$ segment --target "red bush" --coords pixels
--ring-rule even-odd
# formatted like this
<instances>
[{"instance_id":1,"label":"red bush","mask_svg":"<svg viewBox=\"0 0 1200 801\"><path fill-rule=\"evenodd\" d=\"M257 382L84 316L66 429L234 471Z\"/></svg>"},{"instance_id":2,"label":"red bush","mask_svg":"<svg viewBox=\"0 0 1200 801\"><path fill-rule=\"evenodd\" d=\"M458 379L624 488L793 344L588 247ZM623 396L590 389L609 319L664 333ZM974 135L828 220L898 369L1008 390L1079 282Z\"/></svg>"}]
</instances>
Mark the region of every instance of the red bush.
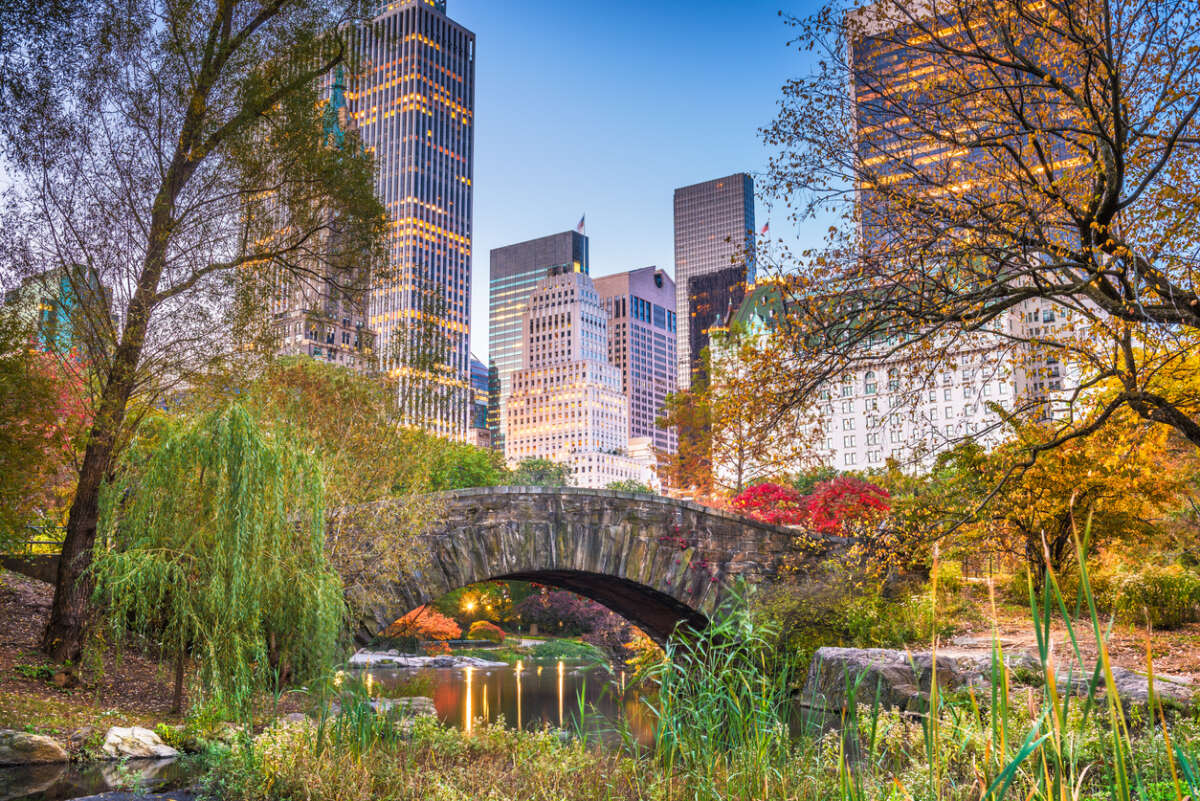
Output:
<instances>
[{"instance_id":1,"label":"red bush","mask_svg":"<svg viewBox=\"0 0 1200 801\"><path fill-rule=\"evenodd\" d=\"M462 629L454 620L442 614L431 607L424 605L413 610L392 623L385 632L386 637L416 637L421 639L440 640L459 639L462 634Z\"/></svg>"},{"instance_id":2,"label":"red bush","mask_svg":"<svg viewBox=\"0 0 1200 801\"><path fill-rule=\"evenodd\" d=\"M804 496L790 487L772 483L763 483L745 489L731 500L732 508L760 521L778 525L795 525L805 522L807 514L804 504Z\"/></svg>"},{"instance_id":3,"label":"red bush","mask_svg":"<svg viewBox=\"0 0 1200 801\"><path fill-rule=\"evenodd\" d=\"M840 534L845 525L865 522L889 512L891 508L890 494L885 489L865 480L848 476L844 476L818 483L811 494L805 497L804 504L807 525L819 532L829 534Z\"/></svg>"}]
</instances>

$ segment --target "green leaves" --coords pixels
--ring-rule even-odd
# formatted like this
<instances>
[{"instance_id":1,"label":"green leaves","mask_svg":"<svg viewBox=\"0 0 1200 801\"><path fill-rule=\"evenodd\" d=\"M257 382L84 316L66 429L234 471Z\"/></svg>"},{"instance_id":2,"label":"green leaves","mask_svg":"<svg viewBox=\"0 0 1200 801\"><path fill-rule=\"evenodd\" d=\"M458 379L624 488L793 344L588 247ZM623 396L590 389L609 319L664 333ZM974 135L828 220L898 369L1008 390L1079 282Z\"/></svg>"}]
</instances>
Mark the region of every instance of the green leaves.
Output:
<instances>
[{"instance_id":1,"label":"green leaves","mask_svg":"<svg viewBox=\"0 0 1200 801\"><path fill-rule=\"evenodd\" d=\"M196 661L198 700L228 714L246 714L255 693L276 688L287 679L299 681L318 675L330 662L345 612L341 583L324 554L324 496L321 475L312 459L264 430L245 410L235 405L183 427L152 452L143 472L129 473L105 490L102 525L109 544L98 552L94 567L97 597L104 601L108 622L119 640L129 631L157 642L168 657L188 656Z\"/></svg>"}]
</instances>

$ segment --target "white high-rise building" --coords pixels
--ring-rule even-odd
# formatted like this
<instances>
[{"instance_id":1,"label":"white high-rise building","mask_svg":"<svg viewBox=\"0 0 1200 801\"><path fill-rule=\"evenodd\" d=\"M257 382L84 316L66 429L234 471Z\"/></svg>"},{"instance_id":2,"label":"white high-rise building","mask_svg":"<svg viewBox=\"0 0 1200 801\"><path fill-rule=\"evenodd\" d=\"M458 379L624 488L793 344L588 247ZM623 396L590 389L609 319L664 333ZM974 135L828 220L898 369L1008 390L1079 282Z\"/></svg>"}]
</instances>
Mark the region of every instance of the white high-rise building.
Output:
<instances>
[{"instance_id":1,"label":"white high-rise building","mask_svg":"<svg viewBox=\"0 0 1200 801\"><path fill-rule=\"evenodd\" d=\"M504 445L506 460L513 466L527 459L542 458L570 465L576 486L602 488L615 481L632 480L649 484L652 465L632 459L628 452L629 411L619 368L608 362L608 316L589 276L562 268L552 268L530 296L522 320L522 368L513 373L506 414L507 430Z\"/></svg>"},{"instance_id":2,"label":"white high-rise building","mask_svg":"<svg viewBox=\"0 0 1200 801\"><path fill-rule=\"evenodd\" d=\"M928 469L938 454L970 439L988 449L1012 435L1004 416L1055 418L1065 406L1060 402L1079 382L1078 368L1061 363L1030 345L1029 338L1059 332L1072 324L1070 312L1035 299L1014 307L989 328L960 334L949 344L914 353L893 349L886 341L854 358L844 374L822 384L807 407L795 410L797 427L806 431L805 441L813 444L790 466L779 466L780 473L798 472L818 464L844 471L883 469L890 459L908 468ZM730 323L750 337L768 337L773 317L779 314L781 293L777 284L761 283L748 295ZM736 349L727 345L722 336L713 341L714 385L741 368ZM714 471L725 476L731 468L714 453Z\"/></svg>"},{"instance_id":3,"label":"white high-rise building","mask_svg":"<svg viewBox=\"0 0 1200 801\"><path fill-rule=\"evenodd\" d=\"M676 430L659 428L656 422L664 411L666 397L676 391L676 299L674 282L664 271L651 266L596 278L595 286L608 316L608 360L621 370L624 391L629 401L629 440L649 439L652 447L664 453L675 453L677 449Z\"/></svg>"}]
</instances>

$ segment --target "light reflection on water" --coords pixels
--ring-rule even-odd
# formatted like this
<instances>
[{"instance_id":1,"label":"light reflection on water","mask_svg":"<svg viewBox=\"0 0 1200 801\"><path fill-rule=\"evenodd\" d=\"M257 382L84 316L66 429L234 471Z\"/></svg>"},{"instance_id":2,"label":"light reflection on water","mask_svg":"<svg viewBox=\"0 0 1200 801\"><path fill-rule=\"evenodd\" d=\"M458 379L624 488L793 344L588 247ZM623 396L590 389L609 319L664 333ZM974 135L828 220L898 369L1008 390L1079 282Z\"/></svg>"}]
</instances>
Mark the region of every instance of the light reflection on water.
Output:
<instances>
[{"instance_id":1,"label":"light reflection on water","mask_svg":"<svg viewBox=\"0 0 1200 801\"><path fill-rule=\"evenodd\" d=\"M624 721L634 739L647 746L653 741L653 723L637 691L627 687L623 671L612 672L600 666L560 662L555 665L526 666L522 663L491 667L399 669L376 669L365 672L364 679L386 696L388 689L408 684L417 676L427 678L432 685L431 695L439 718L445 723L469 732L481 721L492 723L502 718L508 726L528 730L539 730L548 726L575 730L578 720L581 695L586 713L584 728L587 732L615 738L613 729L618 721Z\"/></svg>"}]
</instances>

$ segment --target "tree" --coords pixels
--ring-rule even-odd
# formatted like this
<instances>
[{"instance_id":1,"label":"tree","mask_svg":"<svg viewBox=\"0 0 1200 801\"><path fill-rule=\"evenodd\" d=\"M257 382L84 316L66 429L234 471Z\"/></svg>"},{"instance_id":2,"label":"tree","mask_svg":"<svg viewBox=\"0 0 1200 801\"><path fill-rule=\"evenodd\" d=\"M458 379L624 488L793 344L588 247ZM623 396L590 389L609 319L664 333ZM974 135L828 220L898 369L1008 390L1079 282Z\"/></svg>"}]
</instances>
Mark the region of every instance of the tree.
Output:
<instances>
[{"instance_id":1,"label":"tree","mask_svg":"<svg viewBox=\"0 0 1200 801\"><path fill-rule=\"evenodd\" d=\"M1032 466L1025 463L1030 443L1044 440L1046 423L1015 425L1011 439L991 452L967 444L945 455L938 466L942 488L935 496L952 522L966 521L955 536L958 544L974 552L1007 555L1024 560L1033 575L1041 578L1047 565L1060 572L1075 555L1074 536L1082 538L1086 521L1091 518L1091 546L1096 547L1119 543L1148 545L1156 532L1156 523L1177 500L1185 485L1187 471L1178 470L1167 446L1168 427L1145 423L1126 411L1116 421L1090 436L1075 438L1040 456ZM1010 475L997 489L992 476Z\"/></svg>"},{"instance_id":2,"label":"tree","mask_svg":"<svg viewBox=\"0 0 1200 801\"><path fill-rule=\"evenodd\" d=\"M540 458L530 458L520 462L510 476L509 481L512 486L563 487L571 485L572 479L570 465Z\"/></svg>"},{"instance_id":3,"label":"tree","mask_svg":"<svg viewBox=\"0 0 1200 801\"><path fill-rule=\"evenodd\" d=\"M0 336L7 340L0 343L0 407L5 411L0 423L0 543L23 539L29 526L61 526L73 485L74 471L81 448L81 436L88 426L90 416L81 365L65 365L51 354L31 347L26 331L16 324L0 328Z\"/></svg>"},{"instance_id":4,"label":"tree","mask_svg":"<svg viewBox=\"0 0 1200 801\"><path fill-rule=\"evenodd\" d=\"M751 484L777 479L813 465L816 439L820 431L808 410L789 401L787 376L780 376L775 359L761 359L763 346L770 338L770 331L749 327L740 310L725 336L714 339L704 360L711 363L712 380L708 390L708 405L711 425L713 477L717 487L735 495ZM746 302L757 308L767 292L757 290Z\"/></svg>"},{"instance_id":5,"label":"tree","mask_svg":"<svg viewBox=\"0 0 1200 801\"><path fill-rule=\"evenodd\" d=\"M1097 431L1123 409L1167 426L1200 447L1200 395L1160 380L1164 372L1195 371L1200 328L1195 251L1200 241L1200 122L1200 10L1193 4L1108 0L1030 4L1022 0L944 0L932 17L904 0L831 5L797 24L801 46L821 53L814 72L785 84L779 117L763 134L779 154L772 160L770 190L802 220L818 214L839 217L824 245L799 254L780 252L781 270L789 274L787 313L774 349L790 359L792 403L802 403L830 379L861 366L889 359L904 363L908 380L962 367L958 354L979 346L1027 378L1025 391L1008 413L1057 422L1037 429L1043 440L1028 443L1032 456ZM1093 389L1108 381L1120 388L1096 405Z\"/></svg>"},{"instance_id":6,"label":"tree","mask_svg":"<svg viewBox=\"0 0 1200 801\"><path fill-rule=\"evenodd\" d=\"M841 534L852 528L870 528L891 510L891 499L888 491L871 482L852 476L841 476L816 484L804 501L805 522L816 531L827 534Z\"/></svg>"},{"instance_id":7,"label":"tree","mask_svg":"<svg viewBox=\"0 0 1200 801\"><path fill-rule=\"evenodd\" d=\"M665 486L687 491L701 498L713 492L711 415L707 371L697 376L689 390L683 390L667 395L659 419L655 422L660 429L676 428L677 434L677 451L673 454L659 453L659 471Z\"/></svg>"},{"instance_id":8,"label":"tree","mask_svg":"<svg viewBox=\"0 0 1200 801\"><path fill-rule=\"evenodd\" d=\"M330 665L345 615L341 583L325 556L324 498L319 467L286 437L266 432L241 407L233 406L185 426L152 452L142 469L126 470L105 491L101 521L106 540L93 567L97 597L102 600L113 636L122 640L128 632L149 637L175 665L175 712L181 708L185 661L189 656L198 662L198 684L205 701L219 714L247 714L255 694L286 682L311 680Z\"/></svg>"},{"instance_id":9,"label":"tree","mask_svg":"<svg viewBox=\"0 0 1200 801\"><path fill-rule=\"evenodd\" d=\"M806 521L807 515L804 496L793 488L767 482L749 487L731 499L730 506L735 510L761 521L778 525L797 525Z\"/></svg>"},{"instance_id":10,"label":"tree","mask_svg":"<svg viewBox=\"0 0 1200 801\"><path fill-rule=\"evenodd\" d=\"M404 615L391 624L385 631L386 637L411 637L435 640L445 640L460 639L463 630L454 620L427 605L422 605Z\"/></svg>"},{"instance_id":11,"label":"tree","mask_svg":"<svg viewBox=\"0 0 1200 801\"><path fill-rule=\"evenodd\" d=\"M86 263L115 294L117 320L104 361L96 363L98 396L67 524L54 602L43 641L44 650L57 660L79 656L90 592L88 573L98 522L100 489L137 421L127 414L131 398L144 397L148 409L156 395L237 345L226 322L234 306L230 284L247 288L288 274L356 272L382 251L385 212L373 193L373 164L353 142L341 149L325 146L319 116L318 80L348 57L343 37L356 7L336 0L225 1L135 0L132 4L85 4L51 86L33 85L5 119L20 119L19 129L5 128L14 184L4 254L11 270L35 272Z\"/></svg>"},{"instance_id":12,"label":"tree","mask_svg":"<svg viewBox=\"0 0 1200 801\"><path fill-rule=\"evenodd\" d=\"M618 481L611 482L604 488L609 490L633 493L635 494L654 495L658 494L651 487L641 482L631 479L625 479Z\"/></svg>"}]
</instances>

